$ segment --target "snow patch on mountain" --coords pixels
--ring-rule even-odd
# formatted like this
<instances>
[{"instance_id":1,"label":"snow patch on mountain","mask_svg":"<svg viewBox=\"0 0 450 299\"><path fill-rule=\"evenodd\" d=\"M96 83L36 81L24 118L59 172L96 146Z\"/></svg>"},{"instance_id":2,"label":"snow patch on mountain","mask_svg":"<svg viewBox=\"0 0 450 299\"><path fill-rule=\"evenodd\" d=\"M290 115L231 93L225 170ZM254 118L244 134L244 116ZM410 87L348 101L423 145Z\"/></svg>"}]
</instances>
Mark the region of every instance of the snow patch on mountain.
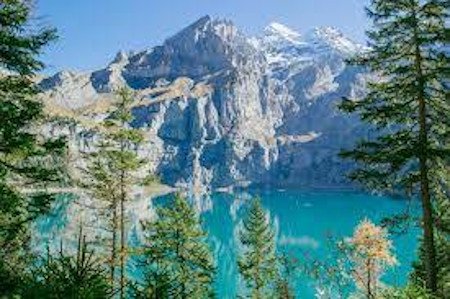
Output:
<instances>
[{"instance_id":1,"label":"snow patch on mountain","mask_svg":"<svg viewBox=\"0 0 450 299\"><path fill-rule=\"evenodd\" d=\"M317 53L323 53L328 51L333 50L337 51L344 55L354 55L359 52L364 51L366 48L362 45L353 41L336 28L332 27L317 27L310 31L305 35L305 41L310 44L314 47Z\"/></svg>"},{"instance_id":2,"label":"snow patch on mountain","mask_svg":"<svg viewBox=\"0 0 450 299\"><path fill-rule=\"evenodd\" d=\"M298 45L302 43L301 41L301 37L300 33L297 32L282 24L275 22L271 22L264 30L264 32L267 40L271 40L275 42L283 41Z\"/></svg>"},{"instance_id":3,"label":"snow patch on mountain","mask_svg":"<svg viewBox=\"0 0 450 299\"><path fill-rule=\"evenodd\" d=\"M365 133L357 119L341 114L335 106L342 97L363 93L366 74L345 64L345 59L364 49L333 28L316 29L304 35L279 23L270 23L258 37L248 37L231 22L205 16L166 40L163 44L144 51L132 53L119 52L113 61L104 68L90 73L62 72L40 81L49 111L78 119L78 126L74 131L74 151L81 144L85 146L93 143L92 132L96 122L107 116L114 90L124 85L136 91L138 99L134 105L135 120L132 124L146 132L149 141L139 151L150 161L149 166L165 183L174 186L204 186L223 187L253 184L318 186L346 184L342 174L348 165L339 159L337 154L341 148L351 145L358 136Z\"/></svg>"}]
</instances>

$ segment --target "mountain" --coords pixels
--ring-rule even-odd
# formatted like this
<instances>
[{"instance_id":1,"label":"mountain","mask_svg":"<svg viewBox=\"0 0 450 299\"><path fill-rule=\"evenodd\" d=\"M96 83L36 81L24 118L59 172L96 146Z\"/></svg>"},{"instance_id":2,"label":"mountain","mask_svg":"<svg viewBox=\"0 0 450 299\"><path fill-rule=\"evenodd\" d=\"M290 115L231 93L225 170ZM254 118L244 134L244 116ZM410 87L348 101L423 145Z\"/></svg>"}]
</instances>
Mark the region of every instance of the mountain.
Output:
<instances>
[{"instance_id":1,"label":"mountain","mask_svg":"<svg viewBox=\"0 0 450 299\"><path fill-rule=\"evenodd\" d=\"M140 152L150 160L150 170L158 174L164 183L174 186L208 186L215 187L245 186L251 184L279 186L342 186L348 184L343 174L350 166L336 156L341 148L350 146L358 137L371 133L357 119L341 114L335 106L343 96L359 97L364 91L364 84L368 75L361 70L345 65L345 59L365 49L333 28L320 28L301 34L279 23L272 23L257 37L247 37L231 21L215 19L206 16L169 38L161 45L142 52L130 53L119 52L114 60L105 68L88 73L62 72L42 80L40 85L44 92L47 110L52 115L76 120L77 124L70 127L47 128L52 134L70 133L73 151L85 150L95 145L95 134L92 129L98 121L106 117L116 88L125 85L136 91L138 97L134 106L135 119L132 125L145 131L148 141Z\"/></svg>"}]
</instances>

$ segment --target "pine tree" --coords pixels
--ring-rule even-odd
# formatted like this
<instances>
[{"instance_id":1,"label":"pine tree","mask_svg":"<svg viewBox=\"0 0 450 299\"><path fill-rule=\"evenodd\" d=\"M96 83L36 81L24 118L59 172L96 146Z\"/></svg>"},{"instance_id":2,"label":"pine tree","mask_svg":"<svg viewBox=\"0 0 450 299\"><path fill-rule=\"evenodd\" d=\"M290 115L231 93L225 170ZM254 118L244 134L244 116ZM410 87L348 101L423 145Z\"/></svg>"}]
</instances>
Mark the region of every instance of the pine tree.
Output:
<instances>
[{"instance_id":1,"label":"pine tree","mask_svg":"<svg viewBox=\"0 0 450 299\"><path fill-rule=\"evenodd\" d=\"M410 284L405 287L401 288L389 288L384 291L383 292L380 296L379 298L382 299L414 299L418 298L423 299L437 299L436 297L429 294L426 288L413 284Z\"/></svg>"},{"instance_id":2,"label":"pine tree","mask_svg":"<svg viewBox=\"0 0 450 299\"><path fill-rule=\"evenodd\" d=\"M22 298L41 298L64 299L68 298L79 299L92 299L111 298L111 288L108 282L108 275L101 262L96 258L93 250L89 250L85 234L84 236L80 227L76 256L68 255L64 252L62 247L57 255L51 255L49 249L46 257L37 266L32 268L30 277L22 287L23 291Z\"/></svg>"},{"instance_id":3,"label":"pine tree","mask_svg":"<svg viewBox=\"0 0 450 299\"><path fill-rule=\"evenodd\" d=\"M54 29L45 27L37 28L30 22L31 16L31 9L26 1L14 0L5 0L0 2L0 282L0 296L11 294L16 287L21 284L21 275L26 264L29 238L28 226L34 219L48 210L55 195L45 192L46 186L59 180L60 169L54 165L60 165L60 159L64 152L64 139L48 139L36 133L38 126L43 124L46 120L43 110L43 105L37 98L39 90L33 80L36 73L44 68L44 64L37 59L46 45L55 39L56 34ZM26 188L33 192L21 192ZM40 189L44 191L34 191Z\"/></svg>"},{"instance_id":4,"label":"pine tree","mask_svg":"<svg viewBox=\"0 0 450 299\"><path fill-rule=\"evenodd\" d=\"M117 261L118 252L117 252L119 221L118 207L119 199L117 181L112 170L109 168L112 164L109 160L106 154L106 150L103 145L99 145L99 151L88 153L86 158L88 161L88 165L84 172L84 180L78 184L83 187L92 198L100 202L100 205L96 205L95 208L100 209L100 214L106 221L106 226L105 230L111 235L107 240L102 240L105 244L105 250L109 250L110 254L107 263L109 267L110 278L110 282L113 287L115 286Z\"/></svg>"},{"instance_id":5,"label":"pine tree","mask_svg":"<svg viewBox=\"0 0 450 299\"><path fill-rule=\"evenodd\" d=\"M122 88L117 91L118 100L114 103L111 113L105 120L99 132L100 141L98 145L98 150L87 154L88 158L88 166L84 173L85 177L81 184L93 197L106 203L105 212L112 238L110 243L111 255L108 262L110 269L110 279L114 285L117 263L119 270L119 289L120 297L124 298L126 291L126 268L128 251L127 246L126 205L130 198L130 192L132 187L140 184L142 180L137 173L144 165L145 161L139 158L137 151L138 147L143 141L143 133L130 125L133 119L132 110L134 99L133 93L128 89Z\"/></svg>"},{"instance_id":6,"label":"pine tree","mask_svg":"<svg viewBox=\"0 0 450 299\"><path fill-rule=\"evenodd\" d=\"M238 259L238 264L239 272L251 293L251 298L259 299L260 298L267 298L272 295L271 290L275 286L276 274L276 266L275 245L274 234L266 213L262 207L259 199L252 200L247 216L243 222L243 228L240 233L240 240L245 250Z\"/></svg>"},{"instance_id":7,"label":"pine tree","mask_svg":"<svg viewBox=\"0 0 450 299\"><path fill-rule=\"evenodd\" d=\"M212 286L215 272L212 254L206 242L206 235L201 228L198 215L185 199L178 195L168 207L161 207L157 209L157 221L148 223L146 231L146 244L144 250L145 280L137 298L209 298L214 297Z\"/></svg>"},{"instance_id":8,"label":"pine tree","mask_svg":"<svg viewBox=\"0 0 450 299\"><path fill-rule=\"evenodd\" d=\"M449 144L450 120L450 107L448 99L448 84L449 60L446 46L448 39L448 31L446 21L448 17L448 1L436 0L421 1L417 0L372 0L367 10L369 18L373 21L373 29L368 33L371 49L352 62L364 67L378 76L368 84L368 93L364 99L356 101L345 99L341 107L345 111L358 113L363 121L373 124L380 134L375 140L364 140L354 150L343 153L343 157L354 159L362 166L350 176L351 178L366 184L371 188L388 190L401 189L418 195L422 201L423 221L423 237L425 250L426 282L429 289L436 293L438 268L436 257L434 226L436 219L433 209L433 196L432 183L435 178L433 174L439 164L448 162L447 158L450 154Z\"/></svg>"},{"instance_id":9,"label":"pine tree","mask_svg":"<svg viewBox=\"0 0 450 299\"><path fill-rule=\"evenodd\" d=\"M166 268L162 268L159 262L153 260L151 270L146 270L144 276L143 283L135 283L131 285L129 293L131 298L140 299L151 299L168 298L172 298L173 293L171 279L169 270ZM144 264L148 262L146 261Z\"/></svg>"}]
</instances>

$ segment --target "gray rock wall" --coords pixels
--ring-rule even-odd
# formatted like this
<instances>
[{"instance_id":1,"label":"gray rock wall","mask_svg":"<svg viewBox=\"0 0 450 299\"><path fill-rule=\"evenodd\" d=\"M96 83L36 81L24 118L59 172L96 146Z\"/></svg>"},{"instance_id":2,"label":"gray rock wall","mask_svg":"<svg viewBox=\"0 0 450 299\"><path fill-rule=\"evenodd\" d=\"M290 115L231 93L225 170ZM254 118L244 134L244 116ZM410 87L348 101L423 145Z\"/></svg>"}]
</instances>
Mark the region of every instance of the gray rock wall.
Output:
<instances>
[{"instance_id":1,"label":"gray rock wall","mask_svg":"<svg viewBox=\"0 0 450 299\"><path fill-rule=\"evenodd\" d=\"M79 120L78 141L73 143L73 150L77 151L80 144L95 143L89 135L89 126L107 116L109 103L114 99L114 88L125 85L135 90L137 95L134 111L135 119L132 125L145 131L148 140L139 152L150 160L149 169L157 173L166 184L223 187L253 184L267 184L279 186L342 186L348 184L343 175L350 165L338 159L337 154L341 148L351 146L355 139L368 134L368 130L359 124L358 120L339 113L336 107L342 96L360 96L364 91L364 83L367 76L359 70L346 66L343 60L365 49L333 29L329 28L316 29L304 36L279 24L271 24L260 37L248 38L230 22L204 17L167 40L163 45L135 54L119 53L112 63L104 69L85 74L63 72L45 79L41 83L49 111Z\"/></svg>"}]
</instances>

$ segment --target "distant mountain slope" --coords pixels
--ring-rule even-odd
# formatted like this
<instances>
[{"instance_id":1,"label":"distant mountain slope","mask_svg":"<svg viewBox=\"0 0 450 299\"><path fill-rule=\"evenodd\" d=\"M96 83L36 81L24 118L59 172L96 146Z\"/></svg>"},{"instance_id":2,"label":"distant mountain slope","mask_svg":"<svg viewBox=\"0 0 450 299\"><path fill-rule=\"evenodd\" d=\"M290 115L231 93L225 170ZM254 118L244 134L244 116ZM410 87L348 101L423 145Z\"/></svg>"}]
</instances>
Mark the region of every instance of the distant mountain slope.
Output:
<instances>
[{"instance_id":1,"label":"distant mountain slope","mask_svg":"<svg viewBox=\"0 0 450 299\"><path fill-rule=\"evenodd\" d=\"M366 75L356 68L346 66L344 59L365 49L362 45L353 42L334 28L318 28L303 35L278 23L271 23L259 37L247 37L229 21L213 19L206 16L169 38L161 45L146 51L130 54L120 52L106 68L89 73L62 72L42 80L40 84L44 90L48 113L76 119L80 125L71 129L72 147L76 150L91 146L92 136L86 133L101 119L107 115L112 98L112 90L125 84L139 93L134 112L136 118L133 125L146 131L149 141L141 151L144 156L150 157L151 169L161 176L163 182L172 185L191 185L219 187L254 184L266 184L280 186L342 186L347 184L343 173L349 166L338 159L337 154L340 148L351 145L357 137L368 133L367 129L359 124L358 120L341 114L335 107L342 96L357 96L363 93Z\"/></svg>"}]
</instances>

